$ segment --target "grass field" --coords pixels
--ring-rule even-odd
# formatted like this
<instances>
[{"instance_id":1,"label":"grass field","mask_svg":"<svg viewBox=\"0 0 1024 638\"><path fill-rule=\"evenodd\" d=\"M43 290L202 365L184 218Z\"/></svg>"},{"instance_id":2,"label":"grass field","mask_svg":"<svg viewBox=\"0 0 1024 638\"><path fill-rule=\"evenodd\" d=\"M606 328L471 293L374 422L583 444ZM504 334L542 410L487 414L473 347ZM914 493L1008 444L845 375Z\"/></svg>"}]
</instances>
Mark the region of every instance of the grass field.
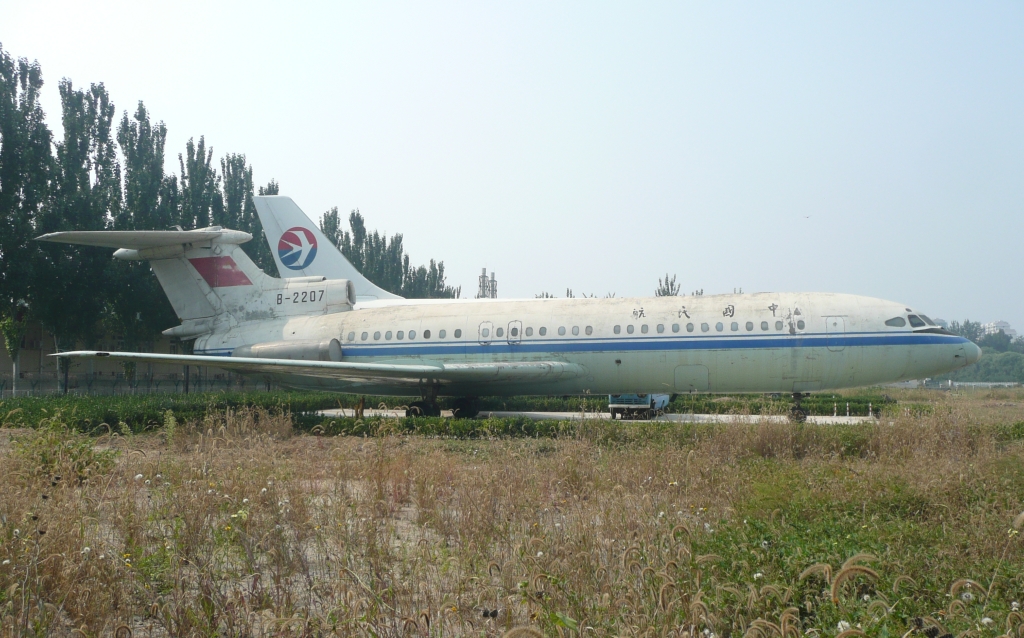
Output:
<instances>
[{"instance_id":1,"label":"grass field","mask_svg":"<svg viewBox=\"0 0 1024 638\"><path fill-rule=\"evenodd\" d=\"M958 396L939 392L903 392L898 405L877 422L844 427L783 424L680 426L589 421L550 428L558 436L488 436L475 429L471 438L410 434L403 421L375 421L371 436L320 436L296 430L289 414L263 407L214 408L201 420L183 422L165 413L161 426L140 434L104 429L100 437L81 434L58 413L34 427L0 429L0 635L247 635L500 636L519 626L518 635L581 636L894 636L915 635L1024 636L1024 541L1024 391L1006 390Z\"/></svg>"}]
</instances>

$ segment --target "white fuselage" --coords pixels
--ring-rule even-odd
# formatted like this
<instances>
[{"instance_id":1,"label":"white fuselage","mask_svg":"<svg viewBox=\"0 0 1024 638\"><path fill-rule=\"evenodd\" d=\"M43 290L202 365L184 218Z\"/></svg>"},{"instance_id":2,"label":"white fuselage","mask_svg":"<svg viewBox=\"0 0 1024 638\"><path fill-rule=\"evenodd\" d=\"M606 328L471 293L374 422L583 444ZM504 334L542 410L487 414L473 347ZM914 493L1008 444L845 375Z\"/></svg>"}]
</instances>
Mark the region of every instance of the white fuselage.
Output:
<instances>
[{"instance_id":1,"label":"white fuselage","mask_svg":"<svg viewBox=\"0 0 1024 638\"><path fill-rule=\"evenodd\" d=\"M433 391L444 396L601 394L631 392L806 392L871 385L935 376L975 362L981 352L971 341L933 328L891 327L884 322L910 313L903 305L875 298L825 293L759 293L751 294L655 298L389 301L360 304L351 311L246 322L197 339L194 354L230 356L237 347L272 341L335 339L341 342L343 361L398 364L557 361L573 364L581 373L540 381L507 384L485 379L441 382ZM273 379L286 386L383 395L415 395L418 384L408 381L365 381L272 373Z\"/></svg>"}]
</instances>

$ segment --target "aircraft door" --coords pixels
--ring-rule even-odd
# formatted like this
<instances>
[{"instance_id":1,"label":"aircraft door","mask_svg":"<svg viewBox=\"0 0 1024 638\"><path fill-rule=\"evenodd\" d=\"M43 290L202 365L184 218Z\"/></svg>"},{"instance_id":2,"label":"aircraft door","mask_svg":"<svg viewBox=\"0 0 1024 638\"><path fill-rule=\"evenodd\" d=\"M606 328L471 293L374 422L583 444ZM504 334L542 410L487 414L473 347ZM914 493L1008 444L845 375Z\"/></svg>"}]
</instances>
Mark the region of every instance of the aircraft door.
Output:
<instances>
[{"instance_id":1,"label":"aircraft door","mask_svg":"<svg viewBox=\"0 0 1024 638\"><path fill-rule=\"evenodd\" d=\"M517 320L509 322L507 329L507 342L512 345L519 344L522 338L522 322Z\"/></svg>"},{"instance_id":2,"label":"aircraft door","mask_svg":"<svg viewBox=\"0 0 1024 638\"><path fill-rule=\"evenodd\" d=\"M479 326L478 339L481 345L489 345L493 339L494 331L493 324L489 321L484 321Z\"/></svg>"},{"instance_id":3,"label":"aircraft door","mask_svg":"<svg viewBox=\"0 0 1024 638\"><path fill-rule=\"evenodd\" d=\"M829 351L836 352L843 351L845 347L845 317L830 316L826 318L826 333L827 335L826 344Z\"/></svg>"}]
</instances>

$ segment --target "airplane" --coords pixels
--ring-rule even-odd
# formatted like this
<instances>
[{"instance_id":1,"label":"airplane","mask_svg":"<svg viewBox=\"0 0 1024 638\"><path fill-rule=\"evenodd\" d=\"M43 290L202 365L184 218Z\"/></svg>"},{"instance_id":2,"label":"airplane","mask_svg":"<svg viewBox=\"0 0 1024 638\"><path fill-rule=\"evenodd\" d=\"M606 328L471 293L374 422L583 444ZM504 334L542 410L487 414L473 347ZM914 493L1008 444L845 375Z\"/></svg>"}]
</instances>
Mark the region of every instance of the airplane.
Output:
<instances>
[{"instance_id":1,"label":"airplane","mask_svg":"<svg viewBox=\"0 0 1024 638\"><path fill-rule=\"evenodd\" d=\"M260 271L239 246L253 238L244 232L214 226L195 230L145 231L68 231L43 235L37 240L113 248L115 259L148 260L181 323L163 334L195 340L191 355L96 351L61 352L60 357L106 357L114 360L211 366L273 381L284 387L362 394L421 397L409 406L409 414L439 415L438 397L452 397L457 415L475 415L475 396L618 394L628 392L793 393L795 417L800 418L799 400L805 393L888 383L936 376L977 362L982 352L975 344L936 325L927 316L903 304L870 297L829 293L757 293L648 298L484 299L402 300L376 294L349 264L352 278L332 279L313 274L279 280ZM307 253L321 240L294 237L282 252L301 272L313 261Z\"/></svg>"}]
</instances>

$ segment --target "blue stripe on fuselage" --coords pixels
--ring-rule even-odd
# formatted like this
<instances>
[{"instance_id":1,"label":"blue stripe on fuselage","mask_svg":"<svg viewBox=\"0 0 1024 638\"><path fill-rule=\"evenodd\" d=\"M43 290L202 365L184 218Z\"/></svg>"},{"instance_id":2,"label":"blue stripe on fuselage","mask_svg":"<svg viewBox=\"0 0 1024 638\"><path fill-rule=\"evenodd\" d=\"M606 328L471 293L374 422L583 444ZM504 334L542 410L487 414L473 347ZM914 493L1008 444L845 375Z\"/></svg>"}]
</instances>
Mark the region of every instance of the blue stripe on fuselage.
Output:
<instances>
[{"instance_id":1,"label":"blue stripe on fuselage","mask_svg":"<svg viewBox=\"0 0 1024 638\"><path fill-rule=\"evenodd\" d=\"M482 344L477 341L437 342L416 342L364 345L356 343L342 344L344 357L385 357L518 354L559 353L584 353L650 351L800 348L827 347L831 348L887 346L892 345L927 345L968 343L967 339L958 336L906 333L847 333L841 336L821 333L805 335L690 337L655 336L635 338L586 338L541 340L532 338L527 341L511 344L505 341ZM230 356L232 349L209 349L195 353L216 356Z\"/></svg>"}]
</instances>

